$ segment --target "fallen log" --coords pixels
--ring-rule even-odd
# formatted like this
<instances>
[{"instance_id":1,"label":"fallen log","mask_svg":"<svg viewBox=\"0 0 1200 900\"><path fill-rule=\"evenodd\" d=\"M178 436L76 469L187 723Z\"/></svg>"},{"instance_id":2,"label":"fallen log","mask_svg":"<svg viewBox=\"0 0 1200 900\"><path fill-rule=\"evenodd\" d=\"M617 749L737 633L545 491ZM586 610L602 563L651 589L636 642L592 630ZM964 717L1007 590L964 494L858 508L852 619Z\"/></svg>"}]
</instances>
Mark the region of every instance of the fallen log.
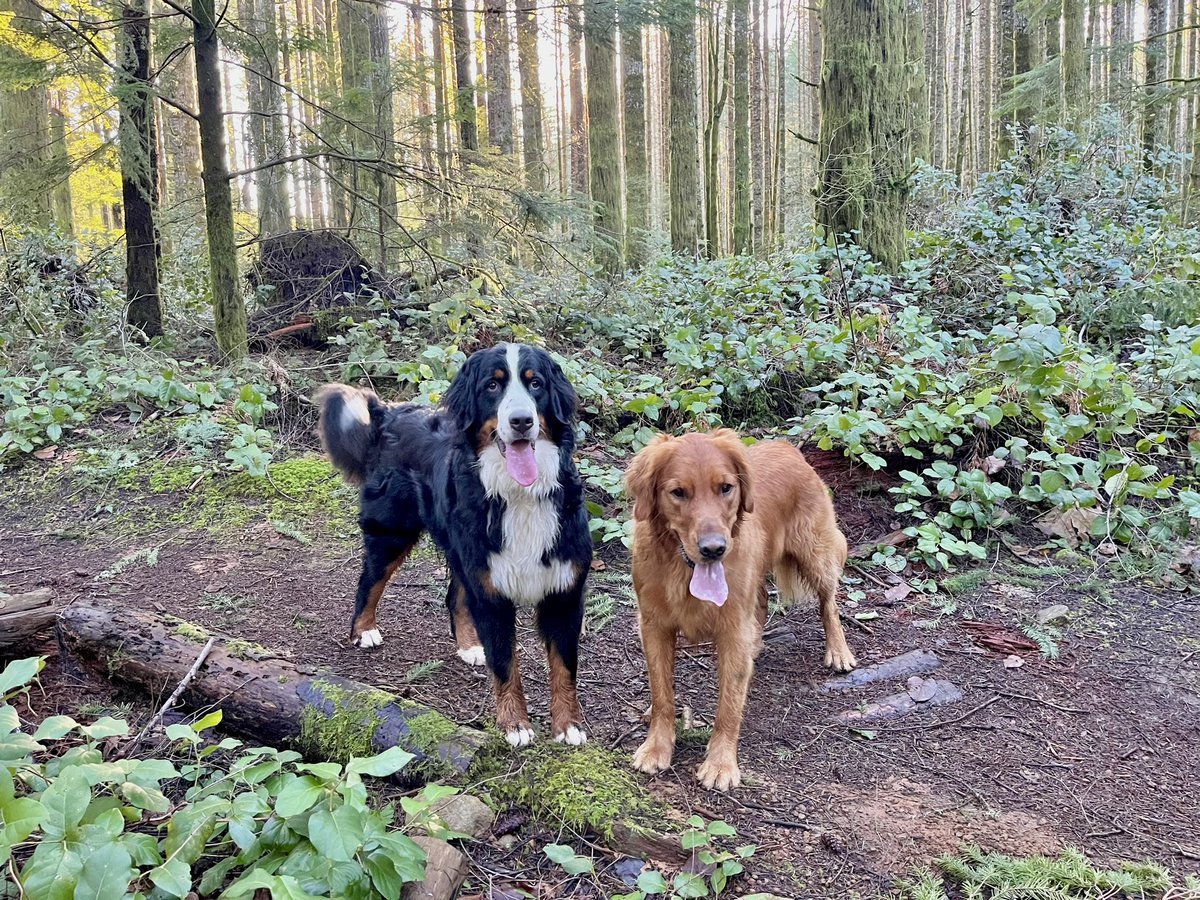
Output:
<instances>
[{"instance_id":1,"label":"fallen log","mask_svg":"<svg viewBox=\"0 0 1200 900\"><path fill-rule=\"evenodd\" d=\"M838 722L849 727L856 727L900 718L918 709L948 705L960 701L963 697L961 690L952 683L943 679L924 679L914 676L907 692L895 694L865 704L861 707L844 711L836 717Z\"/></svg>"},{"instance_id":2,"label":"fallen log","mask_svg":"<svg viewBox=\"0 0 1200 900\"><path fill-rule=\"evenodd\" d=\"M848 690L868 685L880 681L915 675L923 675L933 671L940 666L940 661L936 655L930 651L917 649L868 667L854 670L846 674L829 678L815 686L819 692L826 692Z\"/></svg>"},{"instance_id":3,"label":"fallen log","mask_svg":"<svg viewBox=\"0 0 1200 900\"><path fill-rule=\"evenodd\" d=\"M311 675L262 646L213 634L194 623L91 598L62 609L57 622L62 647L102 676L137 688L158 700L180 688L180 704L193 710L222 709L221 728L268 745L293 747L311 758L341 760L399 746L417 757L401 773L406 783L442 779L478 783L498 808L521 807L546 820L595 834L615 850L627 855L648 854L665 861L681 856L681 845L665 806L644 788L644 779L632 770L627 756L602 749L594 743L576 748L546 740L516 752L498 735L457 725L436 711L358 682L328 674ZM216 639L199 668L195 664L209 640Z\"/></svg>"},{"instance_id":4,"label":"fallen log","mask_svg":"<svg viewBox=\"0 0 1200 900\"><path fill-rule=\"evenodd\" d=\"M7 657L11 651L30 640L37 632L53 623L57 612L53 599L53 593L48 587L14 595L0 592L0 657Z\"/></svg>"},{"instance_id":5,"label":"fallen log","mask_svg":"<svg viewBox=\"0 0 1200 900\"><path fill-rule=\"evenodd\" d=\"M312 757L342 761L399 746L417 757L401 774L418 781L466 774L481 749L491 740L485 732L460 726L435 711L362 683L332 675L311 675L300 671L295 664L249 642L209 634L204 628L169 617L99 600L83 600L62 610L57 620L61 642L77 659L110 679L131 685L154 697L166 695L186 677L207 640L217 638L202 666L181 692L180 703L190 709L223 709L222 728L269 745L291 746Z\"/></svg>"}]
</instances>

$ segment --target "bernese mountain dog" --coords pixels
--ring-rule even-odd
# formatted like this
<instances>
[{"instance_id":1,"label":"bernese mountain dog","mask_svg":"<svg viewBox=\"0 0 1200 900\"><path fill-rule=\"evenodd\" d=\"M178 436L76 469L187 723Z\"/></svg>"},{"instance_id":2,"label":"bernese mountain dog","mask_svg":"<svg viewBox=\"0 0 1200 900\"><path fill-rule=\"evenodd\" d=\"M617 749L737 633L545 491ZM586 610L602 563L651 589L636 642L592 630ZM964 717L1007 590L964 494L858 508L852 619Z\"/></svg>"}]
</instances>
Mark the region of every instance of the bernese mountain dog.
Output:
<instances>
[{"instance_id":1,"label":"bernese mountain dog","mask_svg":"<svg viewBox=\"0 0 1200 900\"><path fill-rule=\"evenodd\" d=\"M325 451L350 482L361 484L359 520L364 542L364 557L351 628L352 640L362 649L383 643L376 616L385 585L427 531L446 556L451 579L446 601L460 658L472 665L487 663L494 677L497 722L511 745L524 746L534 739L515 650L516 607L533 607L549 660L550 718L555 741L583 744L587 737L576 691L578 645L584 611L584 586L593 553L580 476L573 459L576 393L560 367L543 349L517 344L505 344L472 353L454 379L439 408L382 402L373 392L329 384L316 395L320 411L318 430Z\"/></svg>"}]
</instances>

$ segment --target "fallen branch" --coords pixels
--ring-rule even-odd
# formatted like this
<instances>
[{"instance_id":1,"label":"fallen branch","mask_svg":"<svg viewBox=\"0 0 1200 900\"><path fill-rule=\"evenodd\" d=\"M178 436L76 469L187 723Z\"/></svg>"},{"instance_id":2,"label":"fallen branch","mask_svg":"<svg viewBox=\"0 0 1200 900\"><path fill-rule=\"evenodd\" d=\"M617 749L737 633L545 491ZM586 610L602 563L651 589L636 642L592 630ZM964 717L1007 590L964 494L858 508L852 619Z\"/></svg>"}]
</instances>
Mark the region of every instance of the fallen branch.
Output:
<instances>
[{"instance_id":1,"label":"fallen branch","mask_svg":"<svg viewBox=\"0 0 1200 900\"><path fill-rule=\"evenodd\" d=\"M54 604L52 591L48 588L43 588L28 592L10 595L0 592L0 654L27 641L41 629L53 623L57 611Z\"/></svg>"},{"instance_id":2,"label":"fallen branch","mask_svg":"<svg viewBox=\"0 0 1200 900\"><path fill-rule=\"evenodd\" d=\"M194 678L214 647L216 638L210 637L191 668L187 673L167 700L134 739L126 750L132 750L138 746L175 703L186 688Z\"/></svg>"},{"instance_id":3,"label":"fallen branch","mask_svg":"<svg viewBox=\"0 0 1200 900\"><path fill-rule=\"evenodd\" d=\"M214 635L192 623L102 600L84 600L61 611L58 626L63 646L82 662L105 677L136 687L152 696L166 692L171 685L179 685L170 700L192 710L220 708L223 712L222 729L271 745L295 747L314 759L345 759L399 746L416 756L404 775L415 779L451 777L465 773L490 738L482 731L459 726L436 711L359 682L332 675L311 676L300 671L295 664L251 643ZM196 651L210 642L213 646L196 666Z\"/></svg>"},{"instance_id":4,"label":"fallen branch","mask_svg":"<svg viewBox=\"0 0 1200 900\"><path fill-rule=\"evenodd\" d=\"M919 709L948 705L960 701L963 697L961 690L947 680L936 679L929 682L934 689L928 699L916 700L907 692L888 696L880 700L867 703L864 707L844 711L836 717L839 723L851 727L899 718Z\"/></svg>"}]
</instances>

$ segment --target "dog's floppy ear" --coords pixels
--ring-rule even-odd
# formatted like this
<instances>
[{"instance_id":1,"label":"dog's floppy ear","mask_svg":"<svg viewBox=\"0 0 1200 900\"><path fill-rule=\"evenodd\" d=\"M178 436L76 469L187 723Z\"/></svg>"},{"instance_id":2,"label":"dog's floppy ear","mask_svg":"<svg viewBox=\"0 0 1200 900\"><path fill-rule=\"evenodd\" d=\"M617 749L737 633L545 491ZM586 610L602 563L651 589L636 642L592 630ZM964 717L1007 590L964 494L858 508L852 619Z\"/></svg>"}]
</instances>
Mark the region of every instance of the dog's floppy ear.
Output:
<instances>
[{"instance_id":1,"label":"dog's floppy ear","mask_svg":"<svg viewBox=\"0 0 1200 900\"><path fill-rule=\"evenodd\" d=\"M753 511L752 484L746 448L737 433L730 429L722 428L711 433L712 440L728 457L733 466L739 482L739 498L738 521L746 514Z\"/></svg>"},{"instance_id":2,"label":"dog's floppy ear","mask_svg":"<svg viewBox=\"0 0 1200 900\"><path fill-rule=\"evenodd\" d=\"M546 360L548 398L551 412L557 421L564 425L570 425L575 419L578 401L576 391L557 362L548 353L544 353Z\"/></svg>"},{"instance_id":3,"label":"dog's floppy ear","mask_svg":"<svg viewBox=\"0 0 1200 900\"><path fill-rule=\"evenodd\" d=\"M659 433L647 446L637 453L626 470L625 479L626 494L634 502L633 517L635 521L647 521L653 518L657 511L658 484L663 466L673 451L671 436Z\"/></svg>"},{"instance_id":4,"label":"dog's floppy ear","mask_svg":"<svg viewBox=\"0 0 1200 900\"><path fill-rule=\"evenodd\" d=\"M483 415L479 399L479 369L485 362L483 352L476 352L469 357L459 370L445 394L442 400L443 405L451 412L460 428L467 428L478 423Z\"/></svg>"}]
</instances>

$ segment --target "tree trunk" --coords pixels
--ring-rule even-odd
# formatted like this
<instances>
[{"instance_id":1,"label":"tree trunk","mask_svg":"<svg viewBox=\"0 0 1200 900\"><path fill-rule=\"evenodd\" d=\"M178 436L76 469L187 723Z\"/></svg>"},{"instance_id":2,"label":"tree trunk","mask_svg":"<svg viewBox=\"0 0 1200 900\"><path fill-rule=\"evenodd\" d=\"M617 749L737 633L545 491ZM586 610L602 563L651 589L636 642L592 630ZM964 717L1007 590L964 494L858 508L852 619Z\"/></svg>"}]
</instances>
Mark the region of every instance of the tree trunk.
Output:
<instances>
[{"instance_id":1,"label":"tree trunk","mask_svg":"<svg viewBox=\"0 0 1200 900\"><path fill-rule=\"evenodd\" d=\"M784 3L780 2L778 6L776 64L776 104L774 120L774 134L772 144L772 175L770 181L770 227L771 245L778 246L782 243L785 228L783 198L786 175L785 149L786 97L785 34Z\"/></svg>"},{"instance_id":2,"label":"tree trunk","mask_svg":"<svg viewBox=\"0 0 1200 900\"><path fill-rule=\"evenodd\" d=\"M821 183L818 204L819 220L829 239L840 240L848 233L858 233L851 237L888 269L895 270L906 257L905 208L907 199L908 143L905 133L907 92L904 46L905 19L904 0L828 0L824 14L824 66L821 95Z\"/></svg>"},{"instance_id":3,"label":"tree trunk","mask_svg":"<svg viewBox=\"0 0 1200 900\"><path fill-rule=\"evenodd\" d=\"M720 125L727 99L730 75L727 71L731 55L733 4L726 5L726 19L723 32L715 15L708 18L708 54L707 77L709 110L705 120L703 140L705 155L705 251L713 259L721 253L719 186L719 155Z\"/></svg>"},{"instance_id":4,"label":"tree trunk","mask_svg":"<svg viewBox=\"0 0 1200 900\"><path fill-rule=\"evenodd\" d=\"M487 99L488 131L489 143L505 155L511 154L514 148L513 127L513 108L511 84L511 55L507 0L484 0L486 69L488 82Z\"/></svg>"},{"instance_id":5,"label":"tree trunk","mask_svg":"<svg viewBox=\"0 0 1200 900\"><path fill-rule=\"evenodd\" d=\"M474 87L471 69L471 30L467 9L462 0L454 0L451 9L452 33L455 63L455 86L456 94L455 115L458 125L460 149L471 153L478 150L478 140L476 116L474 101Z\"/></svg>"},{"instance_id":6,"label":"tree trunk","mask_svg":"<svg viewBox=\"0 0 1200 900\"><path fill-rule=\"evenodd\" d=\"M187 709L222 709L222 728L273 746L293 746L312 758L346 762L350 755L363 756L397 746L417 756L405 774L427 780L464 774L488 739L485 732L458 726L437 712L362 683L332 675L313 676L300 672L294 663L255 645L210 634L198 626L102 600L84 600L64 608L58 618L59 635L69 652L109 679L129 684L156 698L172 691L186 675L210 637L218 637L212 650L179 699Z\"/></svg>"},{"instance_id":7,"label":"tree trunk","mask_svg":"<svg viewBox=\"0 0 1200 900\"><path fill-rule=\"evenodd\" d=\"M568 31L568 56L570 88L571 122L570 134L571 150L571 190L578 198L585 198L589 195L588 172L588 127L583 80L583 37L580 14L580 0L566 0Z\"/></svg>"},{"instance_id":8,"label":"tree trunk","mask_svg":"<svg viewBox=\"0 0 1200 900\"><path fill-rule=\"evenodd\" d=\"M752 246L757 249L763 246L764 212L764 199L766 184L765 154L766 144L763 113L765 104L762 30L762 21L765 4L764 0L752 0L751 6L750 79L750 140L752 175Z\"/></svg>"},{"instance_id":9,"label":"tree trunk","mask_svg":"<svg viewBox=\"0 0 1200 900\"><path fill-rule=\"evenodd\" d=\"M447 92L445 17L443 10L435 4L431 15L435 114L434 115L436 143L440 180L444 188L451 165L450 139L448 130L451 117ZM448 192L444 189L439 192L439 210L443 218L449 214Z\"/></svg>"},{"instance_id":10,"label":"tree trunk","mask_svg":"<svg viewBox=\"0 0 1200 900\"><path fill-rule=\"evenodd\" d=\"M617 93L615 40L617 35L615 5L609 0L584 0L586 65L588 78L587 105L589 124L590 194L594 210L594 255L603 270L610 273L620 272L624 265L623 243L624 233L620 164L621 154L620 119Z\"/></svg>"},{"instance_id":11,"label":"tree trunk","mask_svg":"<svg viewBox=\"0 0 1200 900\"><path fill-rule=\"evenodd\" d=\"M247 334L246 311L239 289L238 268L231 191L225 143L226 139L222 110L222 83L215 0L193 0L192 8L201 159L210 268L210 279L217 345L224 358L241 359L247 354Z\"/></svg>"},{"instance_id":12,"label":"tree trunk","mask_svg":"<svg viewBox=\"0 0 1200 900\"><path fill-rule=\"evenodd\" d=\"M642 38L642 24L639 12L632 4L626 4L621 10L621 53L624 72L623 87L624 122L624 154L626 195L626 248L629 265L638 266L646 260L646 241L649 228L649 187L644 66Z\"/></svg>"},{"instance_id":13,"label":"tree trunk","mask_svg":"<svg viewBox=\"0 0 1200 900\"><path fill-rule=\"evenodd\" d=\"M1148 35L1145 45L1145 89L1141 139L1144 166L1148 169L1152 167L1152 157L1158 146L1162 143L1164 118L1162 110L1166 93L1161 83L1164 79L1165 38L1163 34L1167 29L1167 10L1165 0L1147 0L1147 27Z\"/></svg>"},{"instance_id":14,"label":"tree trunk","mask_svg":"<svg viewBox=\"0 0 1200 900\"><path fill-rule=\"evenodd\" d=\"M695 0L672 0L668 19L670 123L670 223L672 249L678 253L695 256L701 253L701 190L698 145L696 79Z\"/></svg>"},{"instance_id":15,"label":"tree trunk","mask_svg":"<svg viewBox=\"0 0 1200 900\"><path fill-rule=\"evenodd\" d=\"M152 89L150 83L151 38L149 12L144 0L131 0L123 7L120 46L120 72L117 79L120 114L119 131L122 191L125 225L127 322L152 338L163 334L163 316L159 288L159 249L156 223L157 193L157 142L153 134Z\"/></svg>"},{"instance_id":16,"label":"tree trunk","mask_svg":"<svg viewBox=\"0 0 1200 900\"><path fill-rule=\"evenodd\" d=\"M67 236L74 236L74 221L73 202L70 178L72 169L66 138L66 121L60 105L50 109L50 164L54 187L52 191L52 217L55 225L61 233Z\"/></svg>"},{"instance_id":17,"label":"tree trunk","mask_svg":"<svg viewBox=\"0 0 1200 900\"><path fill-rule=\"evenodd\" d=\"M1066 114L1066 122L1069 127L1078 127L1086 113L1088 90L1088 76L1084 48L1085 39L1084 10L1084 0L1061 0L1063 35L1061 65L1064 109Z\"/></svg>"},{"instance_id":18,"label":"tree trunk","mask_svg":"<svg viewBox=\"0 0 1200 900\"><path fill-rule=\"evenodd\" d=\"M929 81L926 75L927 54L924 24L926 20L925 8L931 0L909 0L908 11L906 18L906 30L909 76L909 95L908 102L913 124L912 155L928 162L930 158L931 132Z\"/></svg>"},{"instance_id":19,"label":"tree trunk","mask_svg":"<svg viewBox=\"0 0 1200 900\"><path fill-rule=\"evenodd\" d=\"M543 101L540 81L538 8L536 0L516 0L517 22L518 65L521 84L522 130L522 154L527 184L532 191L539 193L545 190L546 167L544 157L543 118Z\"/></svg>"},{"instance_id":20,"label":"tree trunk","mask_svg":"<svg viewBox=\"0 0 1200 900\"><path fill-rule=\"evenodd\" d=\"M16 33L16 40L0 40L0 69L20 73L0 90L0 207L2 218L24 227L47 229L52 221L51 184L47 169L47 149L49 134L49 96L46 82L45 64L19 49L20 42L41 40L43 24L41 9L31 0L0 0L0 17L10 13L9 25Z\"/></svg>"},{"instance_id":21,"label":"tree trunk","mask_svg":"<svg viewBox=\"0 0 1200 900\"><path fill-rule=\"evenodd\" d=\"M746 254L752 251L750 144L749 119L749 0L732 0L733 14L733 130L734 152L733 193L733 253Z\"/></svg>"},{"instance_id":22,"label":"tree trunk","mask_svg":"<svg viewBox=\"0 0 1200 900\"><path fill-rule=\"evenodd\" d=\"M252 163L255 167L270 166L254 172L260 237L278 235L290 229L291 221L285 166L271 164L285 155L285 134L280 81L291 81L280 76L279 55L280 45L274 0L239 0L239 17L246 31L256 36L255 40L247 43L247 88L251 114L248 119Z\"/></svg>"}]
</instances>

